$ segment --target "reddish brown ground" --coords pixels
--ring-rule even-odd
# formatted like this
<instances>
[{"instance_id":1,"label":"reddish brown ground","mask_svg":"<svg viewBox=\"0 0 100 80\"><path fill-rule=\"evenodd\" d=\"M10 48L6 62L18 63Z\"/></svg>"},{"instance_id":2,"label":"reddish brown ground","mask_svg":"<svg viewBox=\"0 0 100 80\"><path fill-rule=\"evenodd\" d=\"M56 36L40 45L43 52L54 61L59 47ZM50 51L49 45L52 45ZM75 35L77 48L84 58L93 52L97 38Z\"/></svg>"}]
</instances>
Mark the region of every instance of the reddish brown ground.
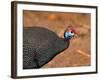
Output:
<instances>
[{"instance_id":1,"label":"reddish brown ground","mask_svg":"<svg viewBox=\"0 0 100 80\"><path fill-rule=\"evenodd\" d=\"M45 65L44 64L43 68L59 67L63 67L80 66L89 66L90 64L90 54L91 56L90 47L90 25L91 27L90 22L90 14L76 13L64 13L48 12L40 12L24 11L24 16L23 21L24 19L24 24L25 28L27 25L27 27L34 26L39 26L47 28L53 31L58 34L59 37L63 37L64 30L66 29L69 24L73 25L75 28L78 34L78 37L74 39L71 40L71 43L68 49L62 52L58 55L51 61Z\"/></svg>"}]
</instances>

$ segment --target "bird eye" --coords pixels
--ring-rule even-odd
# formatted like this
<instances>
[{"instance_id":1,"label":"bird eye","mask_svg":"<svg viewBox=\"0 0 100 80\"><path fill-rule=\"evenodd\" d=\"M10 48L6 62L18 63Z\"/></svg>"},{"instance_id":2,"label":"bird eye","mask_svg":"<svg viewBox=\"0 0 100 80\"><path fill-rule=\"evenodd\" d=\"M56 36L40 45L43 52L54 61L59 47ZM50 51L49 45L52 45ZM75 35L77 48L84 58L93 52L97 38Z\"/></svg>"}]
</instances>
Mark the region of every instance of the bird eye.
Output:
<instances>
[{"instance_id":1,"label":"bird eye","mask_svg":"<svg viewBox=\"0 0 100 80\"><path fill-rule=\"evenodd\" d=\"M73 33L72 30L71 33Z\"/></svg>"}]
</instances>

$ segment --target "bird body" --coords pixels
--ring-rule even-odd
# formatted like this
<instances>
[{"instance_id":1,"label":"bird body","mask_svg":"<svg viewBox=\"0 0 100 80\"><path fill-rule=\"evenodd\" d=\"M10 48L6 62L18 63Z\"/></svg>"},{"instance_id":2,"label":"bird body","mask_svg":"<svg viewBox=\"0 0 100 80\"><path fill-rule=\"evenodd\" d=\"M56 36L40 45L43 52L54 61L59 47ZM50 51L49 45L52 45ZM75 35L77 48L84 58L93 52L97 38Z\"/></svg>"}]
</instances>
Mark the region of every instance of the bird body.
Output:
<instances>
[{"instance_id":1,"label":"bird body","mask_svg":"<svg viewBox=\"0 0 100 80\"><path fill-rule=\"evenodd\" d=\"M41 67L51 60L58 54L62 51L68 48L70 43L70 40L67 40L67 41L62 38L59 38L56 33L45 28L37 27L24 27L23 34L23 69L30 69L39 68ZM67 34L67 36L68 36L67 32L66 34L65 32L65 38Z\"/></svg>"}]
</instances>

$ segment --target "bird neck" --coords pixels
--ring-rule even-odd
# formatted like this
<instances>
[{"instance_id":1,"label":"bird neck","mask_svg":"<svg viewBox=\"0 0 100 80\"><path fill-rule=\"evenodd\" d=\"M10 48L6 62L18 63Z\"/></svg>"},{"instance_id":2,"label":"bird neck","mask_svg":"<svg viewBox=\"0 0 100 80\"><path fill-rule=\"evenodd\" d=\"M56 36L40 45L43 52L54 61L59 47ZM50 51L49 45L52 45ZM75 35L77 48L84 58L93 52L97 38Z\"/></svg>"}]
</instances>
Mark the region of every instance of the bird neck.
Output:
<instances>
[{"instance_id":1,"label":"bird neck","mask_svg":"<svg viewBox=\"0 0 100 80\"><path fill-rule=\"evenodd\" d=\"M71 39L66 39L64 38L65 43L66 42L69 42L70 40Z\"/></svg>"},{"instance_id":2,"label":"bird neck","mask_svg":"<svg viewBox=\"0 0 100 80\"><path fill-rule=\"evenodd\" d=\"M66 50L68 48L70 43L70 39L65 39L64 37L64 41L66 44Z\"/></svg>"}]
</instances>

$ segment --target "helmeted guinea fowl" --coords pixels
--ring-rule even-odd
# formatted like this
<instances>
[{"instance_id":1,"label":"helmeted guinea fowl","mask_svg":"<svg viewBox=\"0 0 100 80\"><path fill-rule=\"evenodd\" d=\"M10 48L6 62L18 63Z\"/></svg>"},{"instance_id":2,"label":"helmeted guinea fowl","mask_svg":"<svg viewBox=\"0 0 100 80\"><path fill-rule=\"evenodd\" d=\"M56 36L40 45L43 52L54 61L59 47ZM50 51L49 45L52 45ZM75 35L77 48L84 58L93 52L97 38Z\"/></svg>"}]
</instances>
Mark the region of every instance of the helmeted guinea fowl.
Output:
<instances>
[{"instance_id":1,"label":"helmeted guinea fowl","mask_svg":"<svg viewBox=\"0 0 100 80\"><path fill-rule=\"evenodd\" d=\"M76 32L72 29L67 30L69 31L65 31L64 36L64 40L63 38L59 38L56 33L45 28L39 27L24 27L23 34L23 69L30 69L39 68L46 64L48 62L54 58L52 57L54 57L62 51L68 48L70 43L70 40L73 36L74 38L75 33Z\"/></svg>"}]
</instances>

